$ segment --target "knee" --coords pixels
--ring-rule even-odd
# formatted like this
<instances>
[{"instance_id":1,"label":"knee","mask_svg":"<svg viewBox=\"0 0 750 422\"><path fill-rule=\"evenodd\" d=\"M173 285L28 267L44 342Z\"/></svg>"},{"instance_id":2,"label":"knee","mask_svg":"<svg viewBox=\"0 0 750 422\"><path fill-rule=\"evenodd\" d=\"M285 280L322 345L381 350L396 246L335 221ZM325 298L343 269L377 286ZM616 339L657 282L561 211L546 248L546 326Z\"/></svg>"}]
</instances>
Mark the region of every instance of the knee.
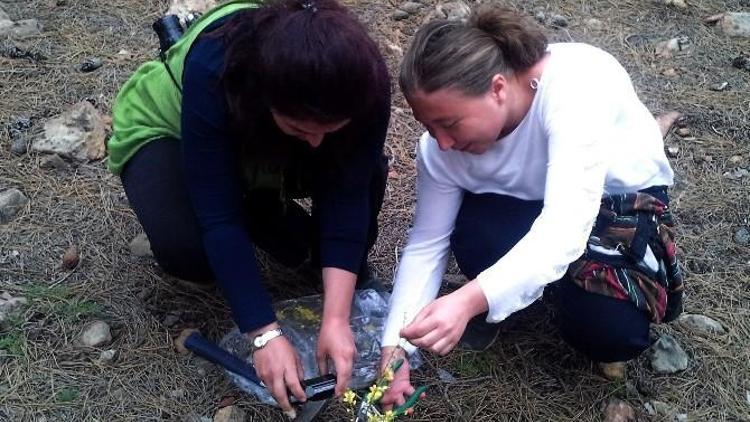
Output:
<instances>
[{"instance_id":1,"label":"knee","mask_svg":"<svg viewBox=\"0 0 750 422\"><path fill-rule=\"evenodd\" d=\"M207 257L201 243L195 244L171 241L169 238L164 238L157 236L149 236L152 252L156 261L160 268L168 274L181 279L193 282L204 283L213 279L213 274L210 268Z\"/></svg>"},{"instance_id":2,"label":"knee","mask_svg":"<svg viewBox=\"0 0 750 422\"><path fill-rule=\"evenodd\" d=\"M564 279L561 283L568 286L562 287L558 307L558 323L563 339L573 347L591 359L598 362L610 362L630 360L638 356L650 346L649 330L650 322L647 314L634 306L631 302L588 292Z\"/></svg>"}]
</instances>

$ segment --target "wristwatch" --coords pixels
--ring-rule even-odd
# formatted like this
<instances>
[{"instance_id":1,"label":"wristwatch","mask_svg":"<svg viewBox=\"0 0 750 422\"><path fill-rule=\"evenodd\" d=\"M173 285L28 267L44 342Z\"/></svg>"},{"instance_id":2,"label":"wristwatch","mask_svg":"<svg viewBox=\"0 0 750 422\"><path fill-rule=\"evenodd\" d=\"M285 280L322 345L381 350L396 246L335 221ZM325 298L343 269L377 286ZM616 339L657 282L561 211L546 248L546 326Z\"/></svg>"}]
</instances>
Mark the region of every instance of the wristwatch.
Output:
<instances>
[{"instance_id":1,"label":"wristwatch","mask_svg":"<svg viewBox=\"0 0 750 422\"><path fill-rule=\"evenodd\" d=\"M266 346L269 341L275 338L284 335L280 327L275 329L269 330L253 338L252 343L252 348L251 353L253 353L257 350L261 349Z\"/></svg>"}]
</instances>

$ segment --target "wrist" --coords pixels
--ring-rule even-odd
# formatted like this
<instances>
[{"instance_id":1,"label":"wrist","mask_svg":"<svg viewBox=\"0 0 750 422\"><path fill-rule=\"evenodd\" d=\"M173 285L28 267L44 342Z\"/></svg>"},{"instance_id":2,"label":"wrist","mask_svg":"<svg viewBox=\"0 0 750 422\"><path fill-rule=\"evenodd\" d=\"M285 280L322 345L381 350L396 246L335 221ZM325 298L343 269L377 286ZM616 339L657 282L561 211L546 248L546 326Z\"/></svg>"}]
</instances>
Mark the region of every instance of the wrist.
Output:
<instances>
[{"instance_id":1,"label":"wrist","mask_svg":"<svg viewBox=\"0 0 750 422\"><path fill-rule=\"evenodd\" d=\"M251 331L245 333L246 338L251 341L257 336L269 331L280 328L279 322L275 321L271 323L255 329Z\"/></svg>"},{"instance_id":2,"label":"wrist","mask_svg":"<svg viewBox=\"0 0 750 422\"><path fill-rule=\"evenodd\" d=\"M474 279L457 291L461 304L459 308L464 310L466 318L469 319L484 312L488 311L489 307L488 302L481 287L476 279Z\"/></svg>"}]
</instances>

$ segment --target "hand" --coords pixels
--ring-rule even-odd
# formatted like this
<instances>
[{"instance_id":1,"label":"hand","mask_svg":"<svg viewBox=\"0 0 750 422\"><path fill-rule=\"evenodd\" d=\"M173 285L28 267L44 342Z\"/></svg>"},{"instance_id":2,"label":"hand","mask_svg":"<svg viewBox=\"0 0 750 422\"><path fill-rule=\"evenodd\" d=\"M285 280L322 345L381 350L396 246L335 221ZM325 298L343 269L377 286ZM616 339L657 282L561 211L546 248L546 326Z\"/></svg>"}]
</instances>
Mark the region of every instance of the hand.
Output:
<instances>
[{"instance_id":1,"label":"hand","mask_svg":"<svg viewBox=\"0 0 750 422\"><path fill-rule=\"evenodd\" d=\"M302 366L298 354L294 348L284 336L279 336L269 341L263 348L255 350L253 354L253 364L259 377L267 387L276 401L284 412L291 412L293 408L289 401L288 390L301 402L307 401L300 382L303 377ZM250 339L263 332L279 327L276 322L249 334Z\"/></svg>"},{"instance_id":2,"label":"hand","mask_svg":"<svg viewBox=\"0 0 750 422\"><path fill-rule=\"evenodd\" d=\"M457 344L466 328L468 321L474 316L486 310L488 306L484 294L476 281L472 281L460 289L434 301L421 310L411 323L400 331L400 335L414 345L440 355L444 355L451 351Z\"/></svg>"},{"instance_id":3,"label":"hand","mask_svg":"<svg viewBox=\"0 0 750 422\"><path fill-rule=\"evenodd\" d=\"M319 369L321 375L328 373L328 359L331 359L336 370L336 374L337 380L335 390L335 395L339 396L345 392L351 377L353 365L356 354L356 348L351 328L349 325L348 320L324 318L319 335L316 356Z\"/></svg>"},{"instance_id":4,"label":"hand","mask_svg":"<svg viewBox=\"0 0 750 422\"><path fill-rule=\"evenodd\" d=\"M381 348L381 361L380 366L382 374L391 364L399 359L403 359L403 363L399 369L395 372L394 377L380 401L380 403L384 410L391 410L393 406L399 406L404 404L408 397L414 393L415 389L411 384L410 379L410 368L408 360L403 349L399 347L389 346ZM424 397L423 393L420 398Z\"/></svg>"}]
</instances>

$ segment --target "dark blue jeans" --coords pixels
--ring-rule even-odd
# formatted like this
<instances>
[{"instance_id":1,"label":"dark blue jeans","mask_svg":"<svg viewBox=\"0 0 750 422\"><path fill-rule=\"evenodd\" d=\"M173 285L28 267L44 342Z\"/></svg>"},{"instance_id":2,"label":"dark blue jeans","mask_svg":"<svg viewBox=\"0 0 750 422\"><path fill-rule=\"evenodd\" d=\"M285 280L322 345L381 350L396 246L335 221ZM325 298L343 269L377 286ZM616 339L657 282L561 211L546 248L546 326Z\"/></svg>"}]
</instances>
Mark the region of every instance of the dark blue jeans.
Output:
<instances>
[{"instance_id":1,"label":"dark blue jeans","mask_svg":"<svg viewBox=\"0 0 750 422\"><path fill-rule=\"evenodd\" d=\"M206 283L214 279L203 245L199 224L191 203L183 174L179 141L166 138L151 141L130 159L120 176L130 204L149 239L157 263L167 273L188 281ZM248 193L245 199L248 233L254 244L288 267L297 267L310 257L315 266L319 241L312 216L294 201L280 202L279 190L255 190ZM384 156L382 165L377 168L370 185L371 203L370 222L368 236L368 250L373 246L378 234L377 217L384 197L387 174L387 161ZM367 279L368 271L365 255L358 279Z\"/></svg>"},{"instance_id":2,"label":"dark blue jeans","mask_svg":"<svg viewBox=\"0 0 750 422\"><path fill-rule=\"evenodd\" d=\"M594 361L611 362L633 359L650 346L649 335L649 316L635 307L631 302L587 292L565 277L547 287L555 289L554 305L557 309L555 321L565 341ZM451 237L451 246L459 268L468 279L474 279L477 275L500 259L528 232L532 224L541 211L543 201L528 201L497 194L474 194L466 192Z\"/></svg>"}]
</instances>

